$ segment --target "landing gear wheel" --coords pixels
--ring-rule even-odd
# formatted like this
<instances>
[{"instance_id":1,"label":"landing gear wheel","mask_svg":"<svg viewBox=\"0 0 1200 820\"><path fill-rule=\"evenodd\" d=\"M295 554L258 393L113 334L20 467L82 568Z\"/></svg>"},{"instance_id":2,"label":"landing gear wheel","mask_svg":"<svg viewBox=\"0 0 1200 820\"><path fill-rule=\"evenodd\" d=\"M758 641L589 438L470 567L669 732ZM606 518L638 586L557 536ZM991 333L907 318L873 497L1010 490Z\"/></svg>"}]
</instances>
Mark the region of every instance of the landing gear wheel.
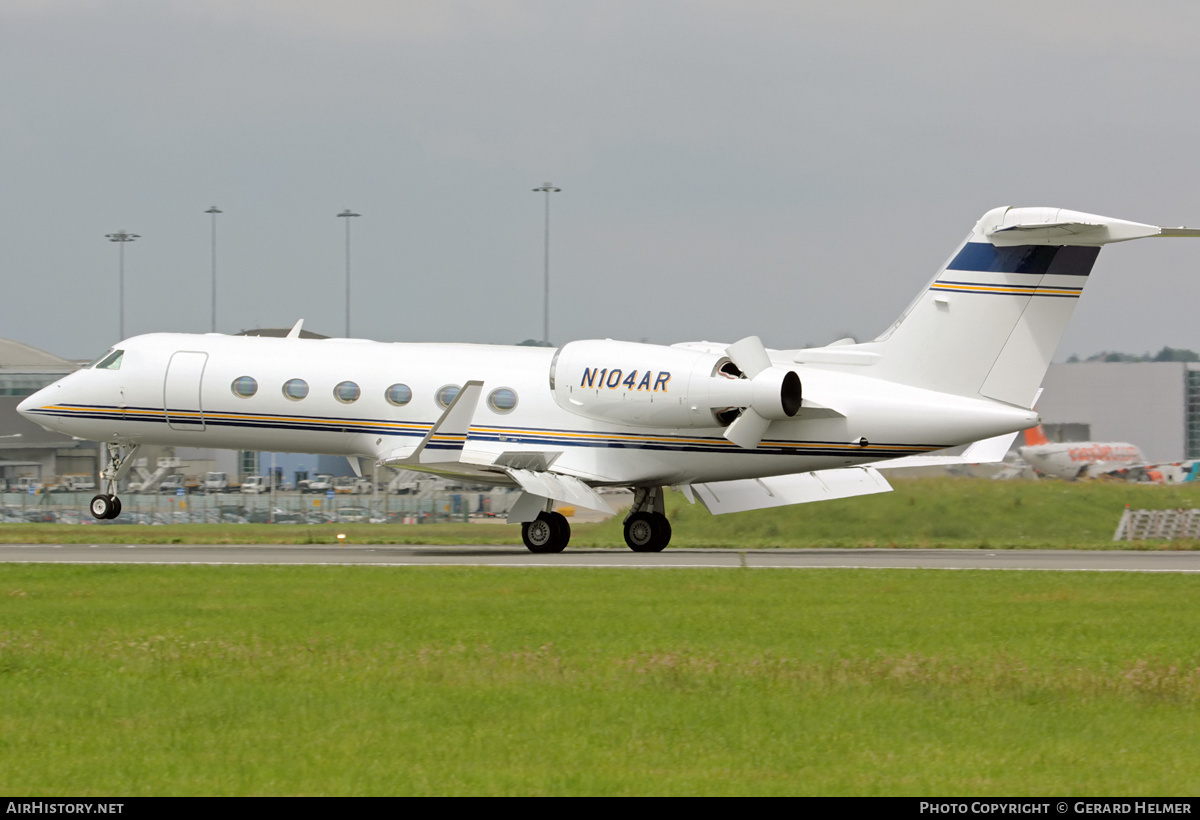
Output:
<instances>
[{"instance_id":1,"label":"landing gear wheel","mask_svg":"<svg viewBox=\"0 0 1200 820\"><path fill-rule=\"evenodd\" d=\"M570 538L570 526L565 517L558 512L542 512L534 521L522 523L522 537L525 545L532 553L556 553L564 550Z\"/></svg>"},{"instance_id":2,"label":"landing gear wheel","mask_svg":"<svg viewBox=\"0 0 1200 820\"><path fill-rule=\"evenodd\" d=\"M669 545L672 535L672 529L669 520L665 514L656 512L652 514L658 522L659 530L660 551Z\"/></svg>"},{"instance_id":3,"label":"landing gear wheel","mask_svg":"<svg viewBox=\"0 0 1200 820\"><path fill-rule=\"evenodd\" d=\"M624 536L627 544L634 552L658 552L663 550L669 542L671 537L671 527L665 515L658 513L637 512L629 516L624 523Z\"/></svg>"},{"instance_id":4,"label":"landing gear wheel","mask_svg":"<svg viewBox=\"0 0 1200 820\"><path fill-rule=\"evenodd\" d=\"M119 514L121 510L121 505L119 500L115 495L100 494L93 497L90 504L90 510L92 515L97 519L103 520L116 518Z\"/></svg>"}]
</instances>

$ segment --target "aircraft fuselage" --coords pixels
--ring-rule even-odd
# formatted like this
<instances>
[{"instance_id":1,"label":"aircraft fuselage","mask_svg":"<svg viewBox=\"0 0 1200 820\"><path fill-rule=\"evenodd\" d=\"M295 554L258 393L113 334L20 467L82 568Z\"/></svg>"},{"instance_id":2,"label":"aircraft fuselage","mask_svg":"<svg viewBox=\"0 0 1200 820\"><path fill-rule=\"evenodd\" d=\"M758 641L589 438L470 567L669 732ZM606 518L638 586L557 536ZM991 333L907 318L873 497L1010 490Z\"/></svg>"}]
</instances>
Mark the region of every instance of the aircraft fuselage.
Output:
<instances>
[{"instance_id":1,"label":"aircraft fuselage","mask_svg":"<svg viewBox=\"0 0 1200 820\"><path fill-rule=\"evenodd\" d=\"M500 456L517 452L553 454L555 471L597 485L651 486L781 475L869 463L951 447L1028 427L1037 419L1031 411L993 402L945 394L793 362L787 350L770 354L800 375L805 403L791 419L773 421L758 447L747 449L722 438L722 426L656 427L594 419L562 409L551 390L549 380L555 349L461 344L381 343L363 340L237 337L214 334L157 333L127 339L113 349L123 351L115 368L102 360L39 391L21 404L21 411L45 427L82 438L109 442L337 454L505 484L513 482L495 463ZM484 383L461 452L454 461L432 465L402 462L444 413L446 403L468 379ZM641 384L655 401L689 410L685 375L646 360L643 375L610 379L577 386L603 395L619 419L623 391L629 391L629 408L637 408ZM670 364L680 349L645 345Z\"/></svg>"}]
</instances>

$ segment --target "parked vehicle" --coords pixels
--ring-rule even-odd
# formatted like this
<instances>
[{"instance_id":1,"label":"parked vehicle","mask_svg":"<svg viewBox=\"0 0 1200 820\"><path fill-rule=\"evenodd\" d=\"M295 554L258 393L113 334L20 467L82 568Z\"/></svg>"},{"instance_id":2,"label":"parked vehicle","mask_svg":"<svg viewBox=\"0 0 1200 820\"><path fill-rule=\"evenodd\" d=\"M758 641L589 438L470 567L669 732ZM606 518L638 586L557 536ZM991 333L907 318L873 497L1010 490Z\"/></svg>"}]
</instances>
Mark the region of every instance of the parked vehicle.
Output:
<instances>
[{"instance_id":1,"label":"parked vehicle","mask_svg":"<svg viewBox=\"0 0 1200 820\"><path fill-rule=\"evenodd\" d=\"M329 474L320 474L311 479L300 481L298 487L301 493L325 493L333 488L333 476Z\"/></svg>"},{"instance_id":2,"label":"parked vehicle","mask_svg":"<svg viewBox=\"0 0 1200 820\"><path fill-rule=\"evenodd\" d=\"M37 494L45 491L46 487L42 477L38 476L21 476L9 483L10 491L15 492Z\"/></svg>"},{"instance_id":3,"label":"parked vehicle","mask_svg":"<svg viewBox=\"0 0 1200 820\"><path fill-rule=\"evenodd\" d=\"M370 511L366 507L349 506L338 509L336 515L336 521L340 523L367 523L371 521Z\"/></svg>"},{"instance_id":4,"label":"parked vehicle","mask_svg":"<svg viewBox=\"0 0 1200 820\"><path fill-rule=\"evenodd\" d=\"M241 492L247 494L258 494L270 491L270 485L268 477L259 475L245 477L241 485Z\"/></svg>"},{"instance_id":5,"label":"parked vehicle","mask_svg":"<svg viewBox=\"0 0 1200 820\"><path fill-rule=\"evenodd\" d=\"M95 480L93 476L84 474L71 474L62 476L59 485L60 490L68 492L91 492L95 490L96 486Z\"/></svg>"},{"instance_id":6,"label":"parked vehicle","mask_svg":"<svg viewBox=\"0 0 1200 820\"><path fill-rule=\"evenodd\" d=\"M348 476L338 476L333 481L333 486L336 494L370 494L372 491L372 483L370 479L364 477Z\"/></svg>"},{"instance_id":7,"label":"parked vehicle","mask_svg":"<svg viewBox=\"0 0 1200 820\"><path fill-rule=\"evenodd\" d=\"M177 494L179 489L185 489L184 482L185 480L183 474L172 474L164 478L158 485L158 492L168 494Z\"/></svg>"},{"instance_id":8,"label":"parked vehicle","mask_svg":"<svg viewBox=\"0 0 1200 820\"><path fill-rule=\"evenodd\" d=\"M223 472L208 472L205 477L204 484L204 491L207 493L219 493L238 492L241 486L234 482L230 481L227 473Z\"/></svg>"}]
</instances>

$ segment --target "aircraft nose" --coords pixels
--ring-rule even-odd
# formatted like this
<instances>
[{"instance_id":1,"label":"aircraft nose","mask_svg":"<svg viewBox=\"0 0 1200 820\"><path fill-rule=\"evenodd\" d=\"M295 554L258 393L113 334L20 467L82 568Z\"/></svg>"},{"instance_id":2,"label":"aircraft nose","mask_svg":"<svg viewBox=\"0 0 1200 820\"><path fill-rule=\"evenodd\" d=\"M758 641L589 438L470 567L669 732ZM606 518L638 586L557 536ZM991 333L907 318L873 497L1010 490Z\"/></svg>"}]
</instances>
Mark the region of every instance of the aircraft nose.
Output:
<instances>
[{"instance_id":1,"label":"aircraft nose","mask_svg":"<svg viewBox=\"0 0 1200 820\"><path fill-rule=\"evenodd\" d=\"M40 398L45 391L45 387L27 397L18 403L16 411L26 418L31 418L31 411L37 407L42 406Z\"/></svg>"},{"instance_id":2,"label":"aircraft nose","mask_svg":"<svg viewBox=\"0 0 1200 820\"><path fill-rule=\"evenodd\" d=\"M18 403L16 407L17 412L28 420L41 424L46 417L38 411L54 402L58 387L57 382L35 392Z\"/></svg>"}]
</instances>

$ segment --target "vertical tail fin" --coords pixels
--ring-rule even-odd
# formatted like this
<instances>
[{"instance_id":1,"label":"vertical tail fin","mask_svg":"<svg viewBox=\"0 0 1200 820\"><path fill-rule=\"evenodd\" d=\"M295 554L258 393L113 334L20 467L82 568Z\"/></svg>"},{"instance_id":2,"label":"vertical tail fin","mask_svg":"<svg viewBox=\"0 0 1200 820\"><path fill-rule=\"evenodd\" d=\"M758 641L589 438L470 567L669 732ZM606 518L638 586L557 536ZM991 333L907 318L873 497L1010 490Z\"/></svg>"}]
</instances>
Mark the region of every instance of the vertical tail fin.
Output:
<instances>
[{"instance_id":1,"label":"vertical tail fin","mask_svg":"<svg viewBox=\"0 0 1200 820\"><path fill-rule=\"evenodd\" d=\"M854 347L881 356L869 370L872 376L962 396L981 396L1029 408L1081 294L1102 244L1154 236L1200 236L1200 231L1162 228L1077 212L1047 208L997 208L985 214L962 245L894 325L876 341Z\"/></svg>"},{"instance_id":2,"label":"vertical tail fin","mask_svg":"<svg viewBox=\"0 0 1200 820\"><path fill-rule=\"evenodd\" d=\"M1025 446L1036 446L1048 444L1050 443L1045 433L1043 426L1040 424L1035 427L1025 430L1024 433Z\"/></svg>"}]
</instances>

